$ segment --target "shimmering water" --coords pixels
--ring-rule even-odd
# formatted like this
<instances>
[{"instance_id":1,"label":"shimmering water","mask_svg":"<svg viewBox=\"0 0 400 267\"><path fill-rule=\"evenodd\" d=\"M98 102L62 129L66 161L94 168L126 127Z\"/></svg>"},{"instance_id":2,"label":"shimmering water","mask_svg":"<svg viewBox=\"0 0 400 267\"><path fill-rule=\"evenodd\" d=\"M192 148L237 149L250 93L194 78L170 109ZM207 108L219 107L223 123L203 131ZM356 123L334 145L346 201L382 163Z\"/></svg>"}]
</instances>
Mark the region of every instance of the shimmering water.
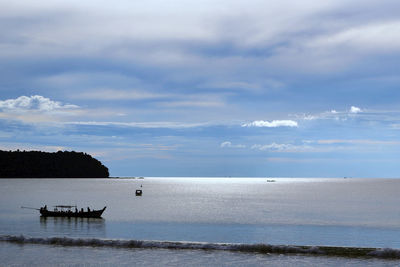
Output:
<instances>
[{"instance_id":1,"label":"shimmering water","mask_svg":"<svg viewBox=\"0 0 400 267\"><path fill-rule=\"evenodd\" d=\"M398 193L400 188L400 180L392 179L294 179L274 178L275 182L269 182L264 178L147 178L137 179L0 179L0 235L22 235L28 237L63 237L138 240L188 241L218 243L258 243L280 245L286 244L295 245L378 247L400 248L400 210ZM102 248L62 247L52 246L51 251L62 254L60 264L71 256L71 264L79 264L78 260L74 262L75 255L87 251L88 255L95 255L91 263L95 264L97 257L113 256L105 263L116 264L126 263L126 257L134 256L144 259L141 264L150 266L157 264L156 258L162 257L164 264L181 265L192 261L193 265L213 264L218 265L228 261L232 267L236 258L239 267L240 262L247 262L251 265L259 265L266 261L275 264L298 265L299 261L305 265L321 263L326 265L351 261L349 259L308 256L266 255L231 252L189 251L157 249L124 249ZM67 204L98 209L107 206L103 219L40 218L37 211L19 208L23 206L39 207L46 204L50 206L60 204ZM49 245L17 245L2 242L0 256L8 259L7 264L15 263L22 264L36 253L48 255ZM387 261L372 259L350 259L361 265L376 263L387 264ZM136 189L143 189L143 196L137 198L134 194ZM194 257L198 257L196 264Z\"/></svg>"}]
</instances>

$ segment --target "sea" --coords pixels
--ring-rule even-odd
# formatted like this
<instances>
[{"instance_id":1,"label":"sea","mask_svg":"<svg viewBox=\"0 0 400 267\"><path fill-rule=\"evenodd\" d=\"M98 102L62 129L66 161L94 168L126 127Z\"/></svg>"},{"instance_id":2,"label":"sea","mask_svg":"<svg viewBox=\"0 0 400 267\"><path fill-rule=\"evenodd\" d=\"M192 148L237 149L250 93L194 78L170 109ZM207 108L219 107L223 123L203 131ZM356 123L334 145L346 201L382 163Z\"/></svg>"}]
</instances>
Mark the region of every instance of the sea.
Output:
<instances>
[{"instance_id":1,"label":"sea","mask_svg":"<svg viewBox=\"0 0 400 267\"><path fill-rule=\"evenodd\" d=\"M322 178L251 178L135 177L129 178L88 179L0 179L0 266L400 266L400 179ZM20 207L40 208L46 205L50 210L56 205L76 205L80 208L100 209L107 207L101 219L75 218L41 218L38 210ZM143 191L142 197L134 195L137 188ZM361 255L348 253L350 251L362 251Z\"/></svg>"}]
</instances>

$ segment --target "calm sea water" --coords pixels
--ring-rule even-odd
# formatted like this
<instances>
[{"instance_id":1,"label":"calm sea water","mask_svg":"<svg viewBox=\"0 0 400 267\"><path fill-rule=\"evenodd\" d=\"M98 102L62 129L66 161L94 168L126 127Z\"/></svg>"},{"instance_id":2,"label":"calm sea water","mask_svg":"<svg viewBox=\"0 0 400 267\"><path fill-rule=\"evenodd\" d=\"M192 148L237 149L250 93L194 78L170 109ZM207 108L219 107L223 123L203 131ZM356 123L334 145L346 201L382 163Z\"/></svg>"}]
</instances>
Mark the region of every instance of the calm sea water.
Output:
<instances>
[{"instance_id":1,"label":"calm sea water","mask_svg":"<svg viewBox=\"0 0 400 267\"><path fill-rule=\"evenodd\" d=\"M44 238L61 237L88 239L147 240L217 243L231 243L287 245L298 245L400 248L400 210L399 199L400 179L294 179L274 178L275 182L268 182L266 178L146 178L137 179L0 179L0 236L16 236ZM269 264L276 265L350 265L371 266L400 264L400 261L362 258L343 258L314 256L272 255L223 251L152 249L77 246L67 246L0 242L0 257L4 265L32 265L78 264L129 265L189 265L244 266ZM63 204L100 209L107 206L102 219L39 218L38 211L19 208L23 206L39 207L45 204L49 206ZM143 189L143 196L135 197L135 189Z\"/></svg>"}]
</instances>

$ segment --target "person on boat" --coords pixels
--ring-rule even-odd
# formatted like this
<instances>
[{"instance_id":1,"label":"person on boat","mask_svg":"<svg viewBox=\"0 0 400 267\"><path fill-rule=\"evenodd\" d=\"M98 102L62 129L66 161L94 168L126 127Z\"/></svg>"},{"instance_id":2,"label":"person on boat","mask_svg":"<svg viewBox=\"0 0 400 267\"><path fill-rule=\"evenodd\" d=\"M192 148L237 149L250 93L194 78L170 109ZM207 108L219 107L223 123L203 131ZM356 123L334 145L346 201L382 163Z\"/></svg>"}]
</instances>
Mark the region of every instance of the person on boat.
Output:
<instances>
[{"instance_id":1,"label":"person on boat","mask_svg":"<svg viewBox=\"0 0 400 267\"><path fill-rule=\"evenodd\" d=\"M75 208L75 213L78 213L78 211L76 207Z\"/></svg>"},{"instance_id":2,"label":"person on boat","mask_svg":"<svg viewBox=\"0 0 400 267\"><path fill-rule=\"evenodd\" d=\"M84 211L84 209L82 207L80 212L83 213Z\"/></svg>"},{"instance_id":3,"label":"person on boat","mask_svg":"<svg viewBox=\"0 0 400 267\"><path fill-rule=\"evenodd\" d=\"M90 212L90 208L89 207L87 208L88 212Z\"/></svg>"},{"instance_id":4,"label":"person on boat","mask_svg":"<svg viewBox=\"0 0 400 267\"><path fill-rule=\"evenodd\" d=\"M45 205L43 209L43 210L47 211L47 205Z\"/></svg>"}]
</instances>

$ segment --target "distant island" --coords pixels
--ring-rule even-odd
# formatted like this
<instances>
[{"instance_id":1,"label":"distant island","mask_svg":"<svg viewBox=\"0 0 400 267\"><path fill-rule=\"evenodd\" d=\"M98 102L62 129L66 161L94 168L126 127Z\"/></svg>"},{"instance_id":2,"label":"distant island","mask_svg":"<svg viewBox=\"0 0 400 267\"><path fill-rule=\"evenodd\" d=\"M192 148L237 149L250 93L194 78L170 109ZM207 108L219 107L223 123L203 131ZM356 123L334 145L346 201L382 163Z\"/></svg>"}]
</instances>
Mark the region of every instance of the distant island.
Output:
<instances>
[{"instance_id":1,"label":"distant island","mask_svg":"<svg viewBox=\"0 0 400 267\"><path fill-rule=\"evenodd\" d=\"M109 178L109 173L108 168L99 161L88 154L82 152L66 151L60 151L52 153L37 151L0 151L0 178Z\"/></svg>"}]
</instances>

